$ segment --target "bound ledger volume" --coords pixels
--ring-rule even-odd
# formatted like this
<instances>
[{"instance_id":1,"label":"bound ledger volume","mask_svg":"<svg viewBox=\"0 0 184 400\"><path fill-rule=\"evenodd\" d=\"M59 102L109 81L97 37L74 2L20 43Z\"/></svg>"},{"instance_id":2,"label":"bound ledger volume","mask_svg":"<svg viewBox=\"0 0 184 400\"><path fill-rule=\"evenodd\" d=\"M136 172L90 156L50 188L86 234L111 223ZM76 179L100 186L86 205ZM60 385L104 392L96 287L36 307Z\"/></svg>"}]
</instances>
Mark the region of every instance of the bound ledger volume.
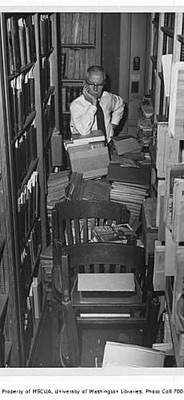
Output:
<instances>
[{"instance_id":1,"label":"bound ledger volume","mask_svg":"<svg viewBox=\"0 0 184 400\"><path fill-rule=\"evenodd\" d=\"M135 293L135 278L133 273L114 273L98 274L78 273L78 282L77 289L82 297L109 297L114 296L119 297L124 296L128 296Z\"/></svg>"}]
</instances>

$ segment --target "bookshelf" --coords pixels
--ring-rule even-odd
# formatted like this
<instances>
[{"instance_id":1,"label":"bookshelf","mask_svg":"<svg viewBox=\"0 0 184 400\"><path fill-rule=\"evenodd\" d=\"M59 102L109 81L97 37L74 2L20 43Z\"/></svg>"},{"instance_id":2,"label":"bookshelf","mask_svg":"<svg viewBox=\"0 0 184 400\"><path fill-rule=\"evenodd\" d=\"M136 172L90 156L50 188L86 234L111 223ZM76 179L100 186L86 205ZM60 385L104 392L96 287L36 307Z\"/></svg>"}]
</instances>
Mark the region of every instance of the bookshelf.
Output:
<instances>
[{"instance_id":1,"label":"bookshelf","mask_svg":"<svg viewBox=\"0 0 184 400\"><path fill-rule=\"evenodd\" d=\"M87 68L91 65L96 64L101 64L101 13L60 13L60 55L61 63L60 61L61 68L60 72L61 80L61 89L60 93L62 108L62 126L63 138L66 139L70 138L70 113L69 106L72 101L81 94L82 90L83 82Z\"/></svg>"},{"instance_id":2,"label":"bookshelf","mask_svg":"<svg viewBox=\"0 0 184 400\"><path fill-rule=\"evenodd\" d=\"M165 301L168 317L175 361L175 367L184 367L184 354L182 349L183 343L183 327L181 322L182 316L180 312L179 303L184 291L183 284L183 269L184 251L182 235L181 223L183 216L181 208L182 196L181 188L183 184L183 163L184 159L183 154L184 135L182 122L184 118L181 105L184 100L183 83L182 79L184 68L183 42L184 26L184 13L155 13L152 17L152 46L151 55L152 65L150 90L153 96L154 112L154 135L152 149L156 155L157 193L156 225L158 229L158 247L164 249L164 256L163 267L161 263L162 256L160 254L160 266L158 259L155 268L159 271L164 271L165 281Z\"/></svg>"},{"instance_id":3,"label":"bookshelf","mask_svg":"<svg viewBox=\"0 0 184 400\"><path fill-rule=\"evenodd\" d=\"M1 13L0 18L1 40L0 44L1 60L0 70L1 78L1 150L3 156L1 162L2 179L1 192L1 198L5 209L1 206L0 222L6 241L4 262L5 266L5 280L1 295L8 294L8 319L7 326L8 336L12 343L11 366L31 366L35 345L35 341L38 337L46 307L47 294L42 283L40 260L41 251L50 243L47 234L47 222L46 203L48 179L52 170L51 141L53 132L60 131L59 120L58 60L57 15L53 13L35 13L17 14ZM10 354L10 346L6 346L6 352L8 359Z\"/></svg>"}]
</instances>

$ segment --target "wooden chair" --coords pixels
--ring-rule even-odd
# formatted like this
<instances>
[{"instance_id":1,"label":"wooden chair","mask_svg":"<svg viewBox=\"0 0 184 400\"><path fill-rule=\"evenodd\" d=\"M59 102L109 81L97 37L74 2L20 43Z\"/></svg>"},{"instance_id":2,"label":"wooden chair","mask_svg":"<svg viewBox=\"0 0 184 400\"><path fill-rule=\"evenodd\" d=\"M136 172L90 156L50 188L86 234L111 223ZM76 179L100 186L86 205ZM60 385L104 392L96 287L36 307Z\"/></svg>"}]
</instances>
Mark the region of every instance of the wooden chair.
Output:
<instances>
[{"instance_id":1,"label":"wooden chair","mask_svg":"<svg viewBox=\"0 0 184 400\"><path fill-rule=\"evenodd\" d=\"M130 213L125 206L116 202L106 201L95 201L77 200L75 201L62 201L57 203L52 211L53 255L53 264L58 264L57 253L55 245L57 241L61 242L63 246L90 242L91 238L91 232L94 226L112 225L113 222L114 224L129 223Z\"/></svg>"},{"instance_id":2,"label":"wooden chair","mask_svg":"<svg viewBox=\"0 0 184 400\"><path fill-rule=\"evenodd\" d=\"M93 201L79 200L73 201L61 201L56 204L52 212L53 254L53 264L59 268L59 263L57 250L55 244L59 240L63 246L90 242L91 237L91 231L94 225L101 225L116 223L116 224L129 222L130 213L125 206L115 202L107 201ZM57 365L58 359L57 355L58 353L58 347L56 331L60 330L60 322L58 322L58 329L53 328L53 340L52 338L53 346L53 361L54 365ZM57 291L55 285L53 285L53 292L56 299L57 297ZM60 311L58 311L58 321L60 321ZM57 268L53 271L53 276L57 269ZM53 320L53 326L56 324ZM55 279L55 283L57 283L57 279ZM59 288L59 281L58 286Z\"/></svg>"},{"instance_id":3,"label":"wooden chair","mask_svg":"<svg viewBox=\"0 0 184 400\"><path fill-rule=\"evenodd\" d=\"M55 239L61 241L63 245L70 245L89 242L91 237L90 234L92 228L97 225L110 225L114 222L117 224L129 222L130 214L125 205L122 205L118 203L109 201L95 201L78 200L74 201L62 201L56 204L52 212L53 241Z\"/></svg>"},{"instance_id":4,"label":"wooden chair","mask_svg":"<svg viewBox=\"0 0 184 400\"><path fill-rule=\"evenodd\" d=\"M93 329L101 327L105 328L120 327L123 332L123 327L128 324L132 327L139 327L146 330L146 325L148 313L148 304L142 301L142 295L140 286L142 277L144 272L144 249L137 246L126 245L114 243L95 243L72 245L63 247L62 242L57 242L57 248L59 264L54 266L54 281L55 291L58 300L62 303L63 317L66 330L66 335L68 346L68 362L65 366L76 367L80 366L81 358L81 328L89 326ZM78 272L87 273L122 273L133 272L136 278L136 292L130 296L114 297L96 297L92 295L90 298L81 298L80 293L77 289L76 282ZM99 314L94 317L94 313ZM127 314L130 316L123 316Z\"/></svg>"}]
</instances>

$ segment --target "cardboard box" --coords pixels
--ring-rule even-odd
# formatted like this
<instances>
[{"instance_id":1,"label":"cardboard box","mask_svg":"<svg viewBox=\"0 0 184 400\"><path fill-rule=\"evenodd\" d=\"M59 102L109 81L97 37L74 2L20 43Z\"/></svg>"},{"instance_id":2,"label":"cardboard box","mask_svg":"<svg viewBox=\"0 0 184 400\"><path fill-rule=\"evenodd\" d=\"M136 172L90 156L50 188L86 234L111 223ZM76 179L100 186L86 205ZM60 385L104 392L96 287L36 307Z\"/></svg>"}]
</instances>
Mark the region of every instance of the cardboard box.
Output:
<instances>
[{"instance_id":1,"label":"cardboard box","mask_svg":"<svg viewBox=\"0 0 184 400\"><path fill-rule=\"evenodd\" d=\"M84 151L82 148L79 148L83 146L78 146L78 148L69 148L68 150L71 166L72 172L74 172L83 173L83 177L86 178L90 178L107 174L107 168L109 164L109 157L108 148L104 146L104 147L95 148L87 147L87 145Z\"/></svg>"},{"instance_id":2,"label":"cardboard box","mask_svg":"<svg viewBox=\"0 0 184 400\"><path fill-rule=\"evenodd\" d=\"M105 346L102 367L143 367L163 367L164 364L165 354L164 352L140 346L120 343L112 342L107 341Z\"/></svg>"}]
</instances>

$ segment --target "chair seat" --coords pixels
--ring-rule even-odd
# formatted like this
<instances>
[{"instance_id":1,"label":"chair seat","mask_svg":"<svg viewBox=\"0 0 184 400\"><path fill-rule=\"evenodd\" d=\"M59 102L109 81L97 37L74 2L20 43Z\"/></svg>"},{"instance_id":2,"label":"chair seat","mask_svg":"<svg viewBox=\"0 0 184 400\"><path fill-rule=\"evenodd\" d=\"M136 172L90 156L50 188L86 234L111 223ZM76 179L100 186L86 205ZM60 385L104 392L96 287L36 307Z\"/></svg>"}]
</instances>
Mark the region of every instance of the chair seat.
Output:
<instances>
[{"instance_id":1,"label":"chair seat","mask_svg":"<svg viewBox=\"0 0 184 400\"><path fill-rule=\"evenodd\" d=\"M125 292L122 293L122 296L118 297L117 298L116 293L109 292L109 294L104 296L99 292L98 296L94 296L92 291L91 296L82 296L80 292L77 287L77 278L75 281L71 294L72 306L75 307L80 308L80 310L88 308L90 310L105 308L107 311L109 307L114 308L112 309L119 307L122 312L124 306L126 310L135 306L135 307L140 308L140 304L142 304L142 291L139 284L135 277L135 292L128 294ZM90 274L92 277L93 279L93 274Z\"/></svg>"}]
</instances>

